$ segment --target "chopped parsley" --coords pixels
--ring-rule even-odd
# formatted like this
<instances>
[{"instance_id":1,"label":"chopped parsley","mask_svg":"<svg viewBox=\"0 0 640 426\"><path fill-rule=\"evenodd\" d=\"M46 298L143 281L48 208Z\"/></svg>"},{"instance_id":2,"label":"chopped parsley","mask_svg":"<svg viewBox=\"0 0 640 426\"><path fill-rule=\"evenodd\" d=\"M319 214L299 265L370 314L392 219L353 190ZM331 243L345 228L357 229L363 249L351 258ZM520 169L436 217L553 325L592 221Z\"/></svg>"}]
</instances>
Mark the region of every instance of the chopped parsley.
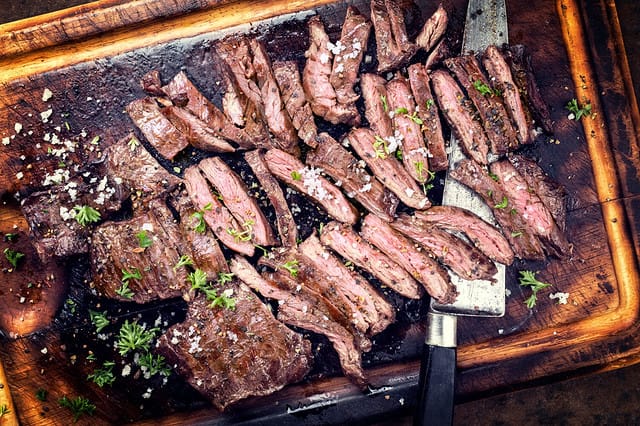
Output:
<instances>
[{"instance_id":1,"label":"chopped parsley","mask_svg":"<svg viewBox=\"0 0 640 426\"><path fill-rule=\"evenodd\" d=\"M592 107L590 103L591 102L587 102L582 106L579 105L577 100L575 98L568 102L565 108L570 111L569 118L578 121L584 116L589 116L592 112Z\"/></svg>"},{"instance_id":2,"label":"chopped parsley","mask_svg":"<svg viewBox=\"0 0 640 426\"><path fill-rule=\"evenodd\" d=\"M298 260L294 259L288 261L281 265L279 266L281 267L289 272L292 277L297 277L297 276L299 269L299 264Z\"/></svg>"},{"instance_id":3,"label":"chopped parsley","mask_svg":"<svg viewBox=\"0 0 640 426\"><path fill-rule=\"evenodd\" d=\"M232 298L233 294L233 289L226 289L220 294L218 294L217 290L208 282L206 273L200 269L196 269L195 271L189 274L187 278L191 285L191 289L199 291L204 294L207 300L211 302L209 307L221 307L227 309L235 309L236 303L235 299ZM222 284L230 281L233 274L221 274L218 278L218 283Z\"/></svg>"},{"instance_id":4,"label":"chopped parsley","mask_svg":"<svg viewBox=\"0 0 640 426\"><path fill-rule=\"evenodd\" d=\"M105 361L102 367L97 369L92 373L88 375L87 379L91 380L95 383L100 387L107 385L112 385L115 380L115 377L113 373L113 368L116 364L112 361Z\"/></svg>"},{"instance_id":5,"label":"chopped parsley","mask_svg":"<svg viewBox=\"0 0 640 426\"><path fill-rule=\"evenodd\" d=\"M130 352L141 350L148 352L150 345L159 329L160 328L154 328L147 330L145 326L138 324L137 321L131 322L125 319L125 323L121 327L116 345L121 356L123 356Z\"/></svg>"},{"instance_id":6,"label":"chopped parsley","mask_svg":"<svg viewBox=\"0 0 640 426\"><path fill-rule=\"evenodd\" d=\"M5 257L9 263L13 266L14 269L18 267L19 262L25 257L25 254L11 249L9 248L5 248L3 252L4 252Z\"/></svg>"},{"instance_id":7,"label":"chopped parsley","mask_svg":"<svg viewBox=\"0 0 640 426\"><path fill-rule=\"evenodd\" d=\"M129 299L133 298L135 294L129 287L128 281L126 281L121 283L121 286L117 289L114 291L120 296Z\"/></svg>"},{"instance_id":8,"label":"chopped parsley","mask_svg":"<svg viewBox=\"0 0 640 426\"><path fill-rule=\"evenodd\" d=\"M531 288L532 292L531 296L525 300L525 303L528 308L531 309L536 305L537 299L537 292L543 289L551 286L551 284L540 281L536 279L536 272L526 270L524 271L520 271L520 275L519 282L521 286L527 286Z\"/></svg>"},{"instance_id":9,"label":"chopped parsley","mask_svg":"<svg viewBox=\"0 0 640 426\"><path fill-rule=\"evenodd\" d=\"M476 80L473 84L474 88L480 92L480 94L484 96L498 94L487 85L480 80Z\"/></svg>"},{"instance_id":10,"label":"chopped parsley","mask_svg":"<svg viewBox=\"0 0 640 426\"><path fill-rule=\"evenodd\" d=\"M2 404L0 407L0 418L1 418L6 414L10 413L10 409L9 409L7 404Z\"/></svg>"},{"instance_id":11,"label":"chopped parsley","mask_svg":"<svg viewBox=\"0 0 640 426\"><path fill-rule=\"evenodd\" d=\"M153 244L153 240L149 237L146 230L142 230L136 234L136 236L138 240L139 247L144 249L149 247Z\"/></svg>"},{"instance_id":12,"label":"chopped parsley","mask_svg":"<svg viewBox=\"0 0 640 426\"><path fill-rule=\"evenodd\" d=\"M385 95L380 95L380 97L382 104L384 112L388 112L388 105L387 100Z\"/></svg>"},{"instance_id":13,"label":"chopped parsley","mask_svg":"<svg viewBox=\"0 0 640 426\"><path fill-rule=\"evenodd\" d=\"M494 204L494 208L499 209L503 209L507 207L508 203L508 199L505 194L503 197L501 202L495 205Z\"/></svg>"},{"instance_id":14,"label":"chopped parsley","mask_svg":"<svg viewBox=\"0 0 640 426\"><path fill-rule=\"evenodd\" d=\"M210 211L213 207L211 203L207 203L201 210L194 212L191 216L192 221L193 225L193 229L197 232L203 234L206 230L206 223L204 218L204 214L206 211Z\"/></svg>"},{"instance_id":15,"label":"chopped parsley","mask_svg":"<svg viewBox=\"0 0 640 426\"><path fill-rule=\"evenodd\" d=\"M190 256L185 254L181 256L176 264L173 268L174 271L181 267L189 265L190 266L194 264L193 260Z\"/></svg>"},{"instance_id":16,"label":"chopped parsley","mask_svg":"<svg viewBox=\"0 0 640 426\"><path fill-rule=\"evenodd\" d=\"M90 318L91 322L96 328L97 333L101 332L104 328L110 324L110 322L106 316L106 311L102 312L95 311L93 310L89 310Z\"/></svg>"},{"instance_id":17,"label":"chopped parsley","mask_svg":"<svg viewBox=\"0 0 640 426\"><path fill-rule=\"evenodd\" d=\"M291 176L293 180L298 181L300 181L302 178L302 176L300 172L296 170L295 170L291 172Z\"/></svg>"},{"instance_id":18,"label":"chopped parsley","mask_svg":"<svg viewBox=\"0 0 640 426\"><path fill-rule=\"evenodd\" d=\"M122 276L121 281L126 282L131 279L135 279L138 280L142 279L142 275L140 271L136 268L135 267L130 271L124 267L121 271L123 275Z\"/></svg>"},{"instance_id":19,"label":"chopped parsley","mask_svg":"<svg viewBox=\"0 0 640 426\"><path fill-rule=\"evenodd\" d=\"M158 374L165 376L169 376L171 373L171 369L166 363L165 358L161 355L155 355L149 352L147 352L139 357L137 362L141 369L146 379Z\"/></svg>"},{"instance_id":20,"label":"chopped parsley","mask_svg":"<svg viewBox=\"0 0 640 426\"><path fill-rule=\"evenodd\" d=\"M91 416L95 412L96 406L88 399L84 397L80 396L73 399L66 398L68 396L63 396L58 402L61 407L68 408L72 413L74 418L74 422L77 422L80 417L85 414Z\"/></svg>"},{"instance_id":21,"label":"chopped parsley","mask_svg":"<svg viewBox=\"0 0 640 426\"><path fill-rule=\"evenodd\" d=\"M227 233L232 236L233 236L236 242L245 242L250 240L252 236L254 221L252 220L248 220L242 224L243 231L239 231L234 228L227 228Z\"/></svg>"},{"instance_id":22,"label":"chopped parsley","mask_svg":"<svg viewBox=\"0 0 640 426\"><path fill-rule=\"evenodd\" d=\"M90 206L86 205L81 206L77 205L72 209L75 211L75 219L81 226L85 226L91 223L94 223L99 221L101 217L100 213L96 210Z\"/></svg>"}]
</instances>

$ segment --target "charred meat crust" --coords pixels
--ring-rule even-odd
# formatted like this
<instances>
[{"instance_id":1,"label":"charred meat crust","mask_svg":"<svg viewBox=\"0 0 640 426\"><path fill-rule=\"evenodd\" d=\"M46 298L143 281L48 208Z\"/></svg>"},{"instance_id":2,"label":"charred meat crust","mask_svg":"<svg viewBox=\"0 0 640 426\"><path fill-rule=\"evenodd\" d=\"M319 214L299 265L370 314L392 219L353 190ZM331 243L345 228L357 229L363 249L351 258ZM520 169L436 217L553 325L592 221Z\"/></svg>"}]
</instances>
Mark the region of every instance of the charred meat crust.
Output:
<instances>
[{"instance_id":1,"label":"charred meat crust","mask_svg":"<svg viewBox=\"0 0 640 426\"><path fill-rule=\"evenodd\" d=\"M444 35L448 24L448 14L441 3L436 10L425 22L422 29L416 38L415 43L423 50L430 51L434 48Z\"/></svg>"},{"instance_id":2,"label":"charred meat crust","mask_svg":"<svg viewBox=\"0 0 640 426\"><path fill-rule=\"evenodd\" d=\"M382 73L397 69L406 64L417 51L419 47L411 42L408 38L404 21L404 13L399 3L391 0L373 0L371 3L371 20L373 24L376 42L376 56L378 61L377 72Z\"/></svg>"},{"instance_id":3,"label":"charred meat crust","mask_svg":"<svg viewBox=\"0 0 640 426\"><path fill-rule=\"evenodd\" d=\"M336 183L340 181L340 185L349 197L353 198L369 211L378 215L389 221L392 220L399 202L398 198L365 170L365 163L357 159L345 148L326 133L321 133L318 137L318 146L307 154L306 161L310 166L320 168L330 176Z\"/></svg>"},{"instance_id":4,"label":"charred meat crust","mask_svg":"<svg viewBox=\"0 0 640 426\"><path fill-rule=\"evenodd\" d=\"M386 80L376 74L370 73L363 73L361 76L360 86L365 106L365 116L369 124L370 129L378 136L384 139L393 136L393 124L389 114L387 90L386 87Z\"/></svg>"},{"instance_id":5,"label":"charred meat crust","mask_svg":"<svg viewBox=\"0 0 640 426\"><path fill-rule=\"evenodd\" d=\"M251 396L270 394L289 383L301 380L310 370L312 359L310 342L275 319L268 307L257 298L245 284L233 282L226 285L233 293L236 303L235 310L224 309L216 310L210 308L202 296L196 297L188 306L187 317L184 322L170 327L158 340L156 352L165 356L168 362L177 366L177 370L194 388L205 396L220 410L241 399Z\"/></svg>"}]
</instances>

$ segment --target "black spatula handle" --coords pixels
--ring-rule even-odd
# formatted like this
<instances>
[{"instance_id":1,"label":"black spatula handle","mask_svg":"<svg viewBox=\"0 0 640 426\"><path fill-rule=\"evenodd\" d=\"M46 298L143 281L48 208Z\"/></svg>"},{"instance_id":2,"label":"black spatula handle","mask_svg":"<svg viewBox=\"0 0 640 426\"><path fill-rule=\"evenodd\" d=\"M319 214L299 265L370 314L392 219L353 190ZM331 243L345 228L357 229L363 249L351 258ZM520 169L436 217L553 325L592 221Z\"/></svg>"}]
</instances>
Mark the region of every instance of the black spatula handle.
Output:
<instances>
[{"instance_id":1,"label":"black spatula handle","mask_svg":"<svg viewBox=\"0 0 640 426\"><path fill-rule=\"evenodd\" d=\"M429 313L429 321L421 365L419 380L417 407L414 419L414 426L430 425L447 426L452 425L455 385L456 363L456 317L435 313Z\"/></svg>"}]
</instances>

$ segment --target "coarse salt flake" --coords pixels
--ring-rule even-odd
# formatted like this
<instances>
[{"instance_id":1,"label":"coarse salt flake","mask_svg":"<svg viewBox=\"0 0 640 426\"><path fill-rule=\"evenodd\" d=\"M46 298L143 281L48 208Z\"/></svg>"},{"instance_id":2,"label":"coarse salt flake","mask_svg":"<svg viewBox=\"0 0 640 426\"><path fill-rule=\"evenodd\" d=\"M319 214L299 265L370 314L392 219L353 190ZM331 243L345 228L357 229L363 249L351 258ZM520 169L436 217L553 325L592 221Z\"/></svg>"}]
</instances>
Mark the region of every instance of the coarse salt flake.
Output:
<instances>
[{"instance_id":1,"label":"coarse salt flake","mask_svg":"<svg viewBox=\"0 0 640 426\"><path fill-rule=\"evenodd\" d=\"M14 125L14 129L16 133L17 134L21 132L23 127L21 123L17 122Z\"/></svg>"},{"instance_id":2,"label":"coarse salt flake","mask_svg":"<svg viewBox=\"0 0 640 426\"><path fill-rule=\"evenodd\" d=\"M40 116L43 123L47 123L49 119L53 112L53 110L54 109L50 108L49 109L40 113Z\"/></svg>"},{"instance_id":3,"label":"coarse salt flake","mask_svg":"<svg viewBox=\"0 0 640 426\"><path fill-rule=\"evenodd\" d=\"M568 299L570 294L565 292L556 292L558 293L553 293L549 294L549 298L553 300L557 298L558 304L567 304Z\"/></svg>"},{"instance_id":4,"label":"coarse salt flake","mask_svg":"<svg viewBox=\"0 0 640 426\"><path fill-rule=\"evenodd\" d=\"M50 90L51 89L45 88L42 95L42 101L46 102L46 101L50 100L53 95L52 91Z\"/></svg>"}]
</instances>

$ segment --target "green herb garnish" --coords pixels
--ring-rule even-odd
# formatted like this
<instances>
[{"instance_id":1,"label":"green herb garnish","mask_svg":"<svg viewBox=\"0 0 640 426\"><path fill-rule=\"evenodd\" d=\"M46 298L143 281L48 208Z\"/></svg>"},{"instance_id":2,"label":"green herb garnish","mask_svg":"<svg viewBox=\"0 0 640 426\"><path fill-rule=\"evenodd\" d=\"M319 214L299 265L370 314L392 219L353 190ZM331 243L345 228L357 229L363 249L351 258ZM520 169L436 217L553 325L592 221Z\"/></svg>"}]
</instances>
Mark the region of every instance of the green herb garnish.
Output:
<instances>
[{"instance_id":1,"label":"green herb garnish","mask_svg":"<svg viewBox=\"0 0 640 426\"><path fill-rule=\"evenodd\" d=\"M5 248L3 252L4 252L5 257L9 263L13 266L14 269L16 269L21 260L25 257L25 254L11 249L9 248Z\"/></svg>"},{"instance_id":2,"label":"green herb garnish","mask_svg":"<svg viewBox=\"0 0 640 426\"><path fill-rule=\"evenodd\" d=\"M136 234L137 240L138 238L138 243L140 248L146 248L150 247L153 243L153 241L148 235L146 230L142 230Z\"/></svg>"},{"instance_id":3,"label":"green herb garnish","mask_svg":"<svg viewBox=\"0 0 640 426\"><path fill-rule=\"evenodd\" d=\"M91 223L94 223L99 221L101 217L100 213L96 210L90 206L86 205L81 206L77 205L72 209L76 212L75 217L76 221L82 226L85 226Z\"/></svg>"},{"instance_id":4,"label":"green herb garnish","mask_svg":"<svg viewBox=\"0 0 640 426\"><path fill-rule=\"evenodd\" d=\"M130 323L127 319L122 326L119 333L118 339L116 343L119 353L123 356L130 352L138 350L149 351L149 347L159 329L160 328L153 328L148 330L143 326L139 325L136 321Z\"/></svg>"},{"instance_id":5,"label":"green herb garnish","mask_svg":"<svg viewBox=\"0 0 640 426\"><path fill-rule=\"evenodd\" d=\"M137 362L139 366L140 366L145 378L149 378L157 374L160 374L166 377L171 374L171 369L166 363L165 358L161 355L155 355L150 352L147 352L139 357Z\"/></svg>"},{"instance_id":6,"label":"green herb garnish","mask_svg":"<svg viewBox=\"0 0 640 426\"><path fill-rule=\"evenodd\" d=\"M190 266L194 264L193 260L190 256L185 254L181 256L176 264L173 268L174 271L181 267L189 265Z\"/></svg>"},{"instance_id":7,"label":"green herb garnish","mask_svg":"<svg viewBox=\"0 0 640 426\"><path fill-rule=\"evenodd\" d=\"M80 417L84 414L92 416L94 412L97 407L89 401L90 400L81 396L79 396L74 399L70 399L65 396L58 400L60 407L68 408L72 413L74 418L74 422L77 422Z\"/></svg>"},{"instance_id":8,"label":"green herb garnish","mask_svg":"<svg viewBox=\"0 0 640 426\"><path fill-rule=\"evenodd\" d=\"M505 194L503 197L501 202L495 205L494 204L494 208L501 209L503 209L507 207L508 203L508 199Z\"/></svg>"},{"instance_id":9,"label":"green herb garnish","mask_svg":"<svg viewBox=\"0 0 640 426\"><path fill-rule=\"evenodd\" d=\"M380 97L383 107L384 112L388 112L388 105L387 100L385 95L380 95Z\"/></svg>"},{"instance_id":10,"label":"green herb garnish","mask_svg":"<svg viewBox=\"0 0 640 426\"><path fill-rule=\"evenodd\" d=\"M590 103L588 102L581 107L575 98L568 102L565 108L570 111L573 115L572 120L579 121L583 116L587 116L591 115L592 107Z\"/></svg>"},{"instance_id":11,"label":"green herb garnish","mask_svg":"<svg viewBox=\"0 0 640 426\"><path fill-rule=\"evenodd\" d=\"M102 387L105 385L112 385L115 380L115 377L113 373L113 368L115 364L113 361L106 361L103 363L103 367L96 369L92 374L88 375L87 379L91 380L95 383L100 387Z\"/></svg>"},{"instance_id":12,"label":"green herb garnish","mask_svg":"<svg viewBox=\"0 0 640 426\"><path fill-rule=\"evenodd\" d=\"M116 294L120 295L120 296L128 299L132 299L133 298L135 294L129 287L128 281L124 281L126 282L122 282L120 287L119 288L115 290Z\"/></svg>"},{"instance_id":13,"label":"green herb garnish","mask_svg":"<svg viewBox=\"0 0 640 426\"><path fill-rule=\"evenodd\" d=\"M38 400L43 402L47 400L48 392L46 389L40 388L36 391L35 395Z\"/></svg>"},{"instance_id":14,"label":"green herb garnish","mask_svg":"<svg viewBox=\"0 0 640 426\"><path fill-rule=\"evenodd\" d=\"M206 229L206 223L204 217L204 212L212 210L212 204L208 202L201 210L194 212L191 216L192 221L194 230L199 233L204 233Z\"/></svg>"},{"instance_id":15,"label":"green herb garnish","mask_svg":"<svg viewBox=\"0 0 640 426\"><path fill-rule=\"evenodd\" d=\"M91 323L96 327L96 332L99 333L103 329L111 323L106 316L106 311L101 312L90 310L89 311Z\"/></svg>"},{"instance_id":16,"label":"green herb garnish","mask_svg":"<svg viewBox=\"0 0 640 426\"><path fill-rule=\"evenodd\" d=\"M484 83L480 80L476 80L473 84L474 88L480 92L482 96L490 95L494 95L495 93L488 85Z\"/></svg>"},{"instance_id":17,"label":"green herb garnish","mask_svg":"<svg viewBox=\"0 0 640 426\"><path fill-rule=\"evenodd\" d=\"M532 295L524 301L526 305L530 310L534 307L537 301L537 292L540 290L551 286L551 284L540 281L536 279L536 272L528 271L520 271L520 275L519 282L521 286L529 286L532 291Z\"/></svg>"},{"instance_id":18,"label":"green herb garnish","mask_svg":"<svg viewBox=\"0 0 640 426\"><path fill-rule=\"evenodd\" d=\"M241 241L245 242L250 240L252 236L254 221L252 220L248 220L242 224L243 231L239 231L234 228L227 228L226 232L230 235L233 236L236 242L241 242Z\"/></svg>"},{"instance_id":19,"label":"green herb garnish","mask_svg":"<svg viewBox=\"0 0 640 426\"><path fill-rule=\"evenodd\" d=\"M291 176L293 180L298 181L300 181L302 178L302 176L300 172L296 170L295 170L291 172Z\"/></svg>"},{"instance_id":20,"label":"green herb garnish","mask_svg":"<svg viewBox=\"0 0 640 426\"><path fill-rule=\"evenodd\" d=\"M0 407L0 418L1 418L6 414L10 413L10 409L9 409L7 404L2 404Z\"/></svg>"},{"instance_id":21,"label":"green herb garnish","mask_svg":"<svg viewBox=\"0 0 640 426\"><path fill-rule=\"evenodd\" d=\"M289 272L292 277L296 277L298 273L299 269L299 264L298 260L294 259L294 260L287 261L287 262L279 266L281 267Z\"/></svg>"}]
</instances>

